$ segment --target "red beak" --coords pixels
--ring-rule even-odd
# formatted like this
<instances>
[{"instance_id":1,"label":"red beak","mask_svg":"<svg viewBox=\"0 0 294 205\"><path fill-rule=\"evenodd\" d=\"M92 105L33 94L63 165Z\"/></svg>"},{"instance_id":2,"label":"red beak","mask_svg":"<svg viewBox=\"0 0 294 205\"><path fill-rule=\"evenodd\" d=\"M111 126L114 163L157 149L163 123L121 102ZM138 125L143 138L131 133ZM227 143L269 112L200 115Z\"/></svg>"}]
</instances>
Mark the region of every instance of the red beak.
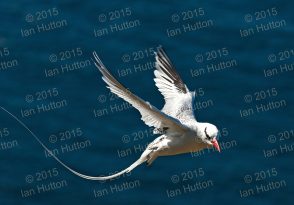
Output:
<instances>
[{"instance_id":1,"label":"red beak","mask_svg":"<svg viewBox=\"0 0 294 205\"><path fill-rule=\"evenodd\" d=\"M219 145L216 139L214 139L210 142L212 143L214 148L218 151L221 152Z\"/></svg>"}]
</instances>

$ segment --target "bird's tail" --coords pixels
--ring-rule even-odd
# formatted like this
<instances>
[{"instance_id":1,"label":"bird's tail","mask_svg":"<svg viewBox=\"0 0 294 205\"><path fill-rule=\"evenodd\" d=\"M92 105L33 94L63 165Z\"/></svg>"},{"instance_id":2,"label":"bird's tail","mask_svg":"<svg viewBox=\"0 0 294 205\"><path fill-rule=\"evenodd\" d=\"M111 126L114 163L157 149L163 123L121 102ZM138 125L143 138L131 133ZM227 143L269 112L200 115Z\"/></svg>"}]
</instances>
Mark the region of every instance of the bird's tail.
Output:
<instances>
[{"instance_id":1,"label":"bird's tail","mask_svg":"<svg viewBox=\"0 0 294 205\"><path fill-rule=\"evenodd\" d=\"M95 177L88 178L86 179L97 180L106 180L114 178L124 174L124 173L128 173L132 171L135 168L146 161L148 159L144 158L146 159L140 157L140 158L127 168L115 174L107 176Z\"/></svg>"},{"instance_id":2,"label":"bird's tail","mask_svg":"<svg viewBox=\"0 0 294 205\"><path fill-rule=\"evenodd\" d=\"M0 106L1 109L7 113L13 118L27 130L36 140L51 156L65 168L74 174L82 178L90 180L106 180L114 178L119 176L125 173L127 173L134 169L136 167L141 164L147 160L146 153L147 149L141 156L141 157L130 166L127 168L115 174L108 176L100 176L98 177L94 176L90 176L83 174L80 173L74 170L65 164L46 147L41 140L37 137L35 133L30 130L21 120L4 108Z\"/></svg>"}]
</instances>

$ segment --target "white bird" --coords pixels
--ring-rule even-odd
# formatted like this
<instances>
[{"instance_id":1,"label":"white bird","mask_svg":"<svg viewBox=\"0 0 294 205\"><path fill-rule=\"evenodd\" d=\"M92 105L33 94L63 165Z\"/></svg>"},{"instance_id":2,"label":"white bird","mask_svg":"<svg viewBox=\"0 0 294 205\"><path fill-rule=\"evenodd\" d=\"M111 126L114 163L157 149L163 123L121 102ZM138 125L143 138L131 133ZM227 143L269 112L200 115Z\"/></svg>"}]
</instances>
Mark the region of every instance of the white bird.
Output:
<instances>
[{"instance_id":1,"label":"white bird","mask_svg":"<svg viewBox=\"0 0 294 205\"><path fill-rule=\"evenodd\" d=\"M188 90L187 86L185 85L161 46L155 54L156 56L156 69L154 72L155 76L154 80L156 85L163 96L165 100L165 104L161 111L147 102L135 95L118 82L104 65L96 53L94 51L95 64L103 76L102 78L106 83L111 92L117 95L129 103L141 113L141 118L147 126L154 127L154 133L162 133L162 135L158 137L152 142L147 147L138 160L127 168L113 175L101 177L94 177L88 179L99 180L105 180L117 177L132 170L139 165L145 162L149 165L159 156L177 155L178 154L187 153L213 147L220 152L220 148L217 140L218 130L215 125L208 123L197 122L194 115L193 104L194 106L195 93Z\"/></svg>"},{"instance_id":2,"label":"white bird","mask_svg":"<svg viewBox=\"0 0 294 205\"><path fill-rule=\"evenodd\" d=\"M11 116L27 130L49 154L64 167L76 175L85 179L94 180L106 180L114 178L131 171L139 165L145 162L149 165L158 157L199 151L205 148L214 148L220 152L220 148L217 141L218 129L213 124L207 123L197 122L195 118L193 106L194 104L195 92L191 92L183 82L169 59L162 48L160 47L156 53L156 69L154 72L155 76L154 81L159 90L164 97L165 101L165 105L161 111L132 93L116 80L110 72L106 68L95 52L93 53L95 60L95 64L102 74L102 79L107 83L109 90L129 103L139 111L145 124L155 128L153 132L162 134L149 144L138 160L125 169L115 174L108 176L89 176L78 172L68 166L64 163L50 150L46 146L37 136L34 132L29 129L20 119L0 105L0 108Z\"/></svg>"}]
</instances>

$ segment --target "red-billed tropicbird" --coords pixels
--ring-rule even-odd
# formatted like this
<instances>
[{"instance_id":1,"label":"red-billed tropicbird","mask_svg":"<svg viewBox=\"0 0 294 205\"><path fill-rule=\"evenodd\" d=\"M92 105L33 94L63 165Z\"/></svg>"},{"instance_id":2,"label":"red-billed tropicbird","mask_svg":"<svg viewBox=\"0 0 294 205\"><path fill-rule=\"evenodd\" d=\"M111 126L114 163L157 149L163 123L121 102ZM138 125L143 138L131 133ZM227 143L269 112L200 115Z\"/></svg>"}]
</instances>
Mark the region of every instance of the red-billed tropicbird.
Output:
<instances>
[{"instance_id":1,"label":"red-billed tropicbird","mask_svg":"<svg viewBox=\"0 0 294 205\"><path fill-rule=\"evenodd\" d=\"M105 180L113 178L129 172L139 165L145 162L149 165L159 156L163 156L174 155L203 150L201 149L213 147L217 150L220 151L219 143L217 142L218 130L215 125L208 123L197 122L194 115L193 108L195 93L188 90L187 86L183 82L170 60L164 51L160 46L155 54L156 58L156 69L154 72L155 76L154 80L156 85L163 96L165 100L165 104L161 111L159 110L148 102L145 101L131 92L114 78L114 77L104 65L96 53L94 51L95 64L103 76L102 78L106 83L111 92L117 95L129 103L141 113L141 118L145 123L147 125L155 128L154 133L163 132L161 136L157 137L154 141L149 144L138 160L127 168L113 175L100 177L87 177L87 179L98 180Z\"/></svg>"}]
</instances>

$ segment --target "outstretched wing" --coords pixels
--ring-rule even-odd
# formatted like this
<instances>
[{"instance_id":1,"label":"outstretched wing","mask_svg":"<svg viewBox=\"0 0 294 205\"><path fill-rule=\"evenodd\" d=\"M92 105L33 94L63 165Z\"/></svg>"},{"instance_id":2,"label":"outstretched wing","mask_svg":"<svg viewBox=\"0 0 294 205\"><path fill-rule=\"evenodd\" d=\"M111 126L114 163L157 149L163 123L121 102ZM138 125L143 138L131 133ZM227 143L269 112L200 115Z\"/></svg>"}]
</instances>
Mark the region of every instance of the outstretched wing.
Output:
<instances>
[{"instance_id":1,"label":"outstretched wing","mask_svg":"<svg viewBox=\"0 0 294 205\"><path fill-rule=\"evenodd\" d=\"M195 92L190 92L187 87L183 82L170 60L164 51L162 47L159 47L156 53L156 69L154 72L155 76L154 80L156 85L163 96L165 100L165 104L162 110L166 114L175 118L183 122L193 119L195 120L193 105L195 96Z\"/></svg>"},{"instance_id":2,"label":"outstretched wing","mask_svg":"<svg viewBox=\"0 0 294 205\"><path fill-rule=\"evenodd\" d=\"M169 131L181 133L185 131L189 128L179 122L179 120L173 118L167 115L156 108L149 103L143 100L137 96L132 93L116 80L104 65L96 53L95 51L93 54L95 59L94 63L99 70L103 75L102 79L106 82L108 86L107 86L112 92L120 97L129 103L135 108L139 111L142 117L141 118L147 126L152 126L159 129L164 129L168 128Z\"/></svg>"}]
</instances>

